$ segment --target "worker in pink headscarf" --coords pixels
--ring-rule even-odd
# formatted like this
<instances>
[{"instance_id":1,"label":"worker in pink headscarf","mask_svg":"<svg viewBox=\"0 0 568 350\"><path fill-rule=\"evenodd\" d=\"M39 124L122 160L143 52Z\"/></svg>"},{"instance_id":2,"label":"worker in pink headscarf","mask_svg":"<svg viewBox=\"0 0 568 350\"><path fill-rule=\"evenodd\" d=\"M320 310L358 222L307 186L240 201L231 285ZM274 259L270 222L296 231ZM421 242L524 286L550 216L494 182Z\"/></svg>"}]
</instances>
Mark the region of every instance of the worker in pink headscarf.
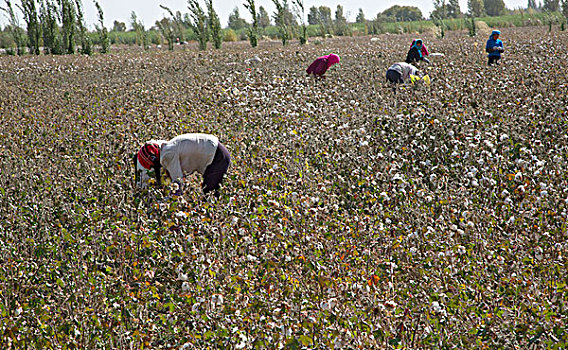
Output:
<instances>
[{"instance_id":1,"label":"worker in pink headscarf","mask_svg":"<svg viewBox=\"0 0 568 350\"><path fill-rule=\"evenodd\" d=\"M308 75L313 74L318 77L322 77L329 68L335 64L339 63L340 59L339 55L333 54L328 55L319 57L308 67L306 71Z\"/></svg>"}]
</instances>

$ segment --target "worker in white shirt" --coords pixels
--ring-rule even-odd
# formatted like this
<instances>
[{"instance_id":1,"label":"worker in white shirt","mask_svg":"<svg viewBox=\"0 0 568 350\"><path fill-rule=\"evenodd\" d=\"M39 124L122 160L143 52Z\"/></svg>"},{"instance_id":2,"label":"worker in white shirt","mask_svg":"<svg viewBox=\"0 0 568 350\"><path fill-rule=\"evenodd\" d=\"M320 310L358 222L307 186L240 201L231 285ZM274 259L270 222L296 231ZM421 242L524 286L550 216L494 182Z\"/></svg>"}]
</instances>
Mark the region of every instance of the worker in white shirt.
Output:
<instances>
[{"instance_id":1,"label":"worker in white shirt","mask_svg":"<svg viewBox=\"0 0 568 350\"><path fill-rule=\"evenodd\" d=\"M149 178L147 172L153 169L158 185L161 184L160 170L163 165L170 178L180 186L176 194L180 195L182 187L184 174L191 174L196 171L203 176L202 188L205 195L212 191L218 198L220 185L230 165L230 155L226 148L219 141L217 137L209 134L191 133L177 136L169 141L161 140L154 140L146 142L137 153L134 160L136 171L136 182L139 187L145 187Z\"/></svg>"},{"instance_id":2,"label":"worker in white shirt","mask_svg":"<svg viewBox=\"0 0 568 350\"><path fill-rule=\"evenodd\" d=\"M395 84L401 83L410 82L411 78L410 76L413 75L418 76L420 73L418 69L411 64L404 62L397 62L388 68L386 74L386 78L387 82Z\"/></svg>"}]
</instances>

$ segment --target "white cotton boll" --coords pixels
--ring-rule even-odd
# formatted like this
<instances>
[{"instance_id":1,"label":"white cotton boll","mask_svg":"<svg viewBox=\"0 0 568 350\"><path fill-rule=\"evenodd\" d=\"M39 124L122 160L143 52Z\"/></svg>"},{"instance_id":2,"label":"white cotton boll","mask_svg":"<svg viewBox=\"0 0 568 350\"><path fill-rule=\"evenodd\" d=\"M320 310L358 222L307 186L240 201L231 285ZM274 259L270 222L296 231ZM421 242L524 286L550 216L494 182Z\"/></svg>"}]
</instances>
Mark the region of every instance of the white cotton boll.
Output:
<instances>
[{"instance_id":1,"label":"white cotton boll","mask_svg":"<svg viewBox=\"0 0 568 350\"><path fill-rule=\"evenodd\" d=\"M438 301L435 301L431 303L431 308L434 312L438 313L442 311L442 307Z\"/></svg>"},{"instance_id":2,"label":"white cotton boll","mask_svg":"<svg viewBox=\"0 0 568 350\"><path fill-rule=\"evenodd\" d=\"M507 197L511 194L505 189L504 189L501 194L502 197Z\"/></svg>"},{"instance_id":3,"label":"white cotton boll","mask_svg":"<svg viewBox=\"0 0 568 350\"><path fill-rule=\"evenodd\" d=\"M508 205L512 205L513 204L513 200L509 197L507 197L504 201L504 203Z\"/></svg>"},{"instance_id":4,"label":"white cotton boll","mask_svg":"<svg viewBox=\"0 0 568 350\"><path fill-rule=\"evenodd\" d=\"M184 292L188 292L190 290L190 286L188 282L183 282L182 285L182 291Z\"/></svg>"},{"instance_id":5,"label":"white cotton boll","mask_svg":"<svg viewBox=\"0 0 568 350\"><path fill-rule=\"evenodd\" d=\"M223 304L224 300L224 299L223 295L219 294L216 294L212 295L211 301L214 306L214 307Z\"/></svg>"},{"instance_id":6,"label":"white cotton boll","mask_svg":"<svg viewBox=\"0 0 568 350\"><path fill-rule=\"evenodd\" d=\"M401 181L403 180L403 176L402 175L397 173L397 174L394 175L392 179L392 181L397 182L397 181Z\"/></svg>"},{"instance_id":7,"label":"white cotton boll","mask_svg":"<svg viewBox=\"0 0 568 350\"><path fill-rule=\"evenodd\" d=\"M242 332L238 334L240 342L239 343L235 345L235 349L242 349L246 348L247 343L248 339L245 333Z\"/></svg>"},{"instance_id":8,"label":"white cotton boll","mask_svg":"<svg viewBox=\"0 0 568 350\"><path fill-rule=\"evenodd\" d=\"M390 199L387 193L385 192L381 192L379 196L385 201L391 200Z\"/></svg>"},{"instance_id":9,"label":"white cotton boll","mask_svg":"<svg viewBox=\"0 0 568 350\"><path fill-rule=\"evenodd\" d=\"M176 217L181 219L186 218L188 217L187 213L180 211L178 212L176 212L175 215Z\"/></svg>"},{"instance_id":10,"label":"white cotton boll","mask_svg":"<svg viewBox=\"0 0 568 350\"><path fill-rule=\"evenodd\" d=\"M544 190L543 189L540 193L540 196L543 197L547 197L548 195L548 191Z\"/></svg>"},{"instance_id":11,"label":"white cotton boll","mask_svg":"<svg viewBox=\"0 0 568 350\"><path fill-rule=\"evenodd\" d=\"M448 136L453 137L454 135L454 131L453 130L449 130L448 132Z\"/></svg>"},{"instance_id":12,"label":"white cotton boll","mask_svg":"<svg viewBox=\"0 0 568 350\"><path fill-rule=\"evenodd\" d=\"M369 146L369 142L365 140L363 141L359 141L359 146L363 148L365 148Z\"/></svg>"},{"instance_id":13,"label":"white cotton boll","mask_svg":"<svg viewBox=\"0 0 568 350\"><path fill-rule=\"evenodd\" d=\"M522 181L523 177L523 176L522 172L519 172L515 174L514 180L517 182L518 182Z\"/></svg>"},{"instance_id":14,"label":"white cotton boll","mask_svg":"<svg viewBox=\"0 0 568 350\"><path fill-rule=\"evenodd\" d=\"M390 300L388 301L387 301L383 304L388 308L389 308L393 309L397 307L397 303L394 301Z\"/></svg>"},{"instance_id":15,"label":"white cotton boll","mask_svg":"<svg viewBox=\"0 0 568 350\"><path fill-rule=\"evenodd\" d=\"M502 134L499 139L501 142L506 140L510 138L509 137L507 134Z\"/></svg>"},{"instance_id":16,"label":"white cotton boll","mask_svg":"<svg viewBox=\"0 0 568 350\"><path fill-rule=\"evenodd\" d=\"M547 184L542 182L538 185L540 185L541 190L547 190L548 188Z\"/></svg>"},{"instance_id":17,"label":"white cotton boll","mask_svg":"<svg viewBox=\"0 0 568 350\"><path fill-rule=\"evenodd\" d=\"M478 181L477 179L473 179L471 182L471 186L476 187L480 186L479 185Z\"/></svg>"},{"instance_id":18,"label":"white cotton boll","mask_svg":"<svg viewBox=\"0 0 568 350\"><path fill-rule=\"evenodd\" d=\"M508 218L507 224L510 225L514 224L515 220L515 216L512 215L509 219Z\"/></svg>"},{"instance_id":19,"label":"white cotton boll","mask_svg":"<svg viewBox=\"0 0 568 350\"><path fill-rule=\"evenodd\" d=\"M464 246L460 245L458 245L457 248L457 253L460 255L462 255L466 253L466 248Z\"/></svg>"},{"instance_id":20,"label":"white cotton boll","mask_svg":"<svg viewBox=\"0 0 568 350\"><path fill-rule=\"evenodd\" d=\"M436 174L431 174L429 178L430 182L434 182L436 180L437 176Z\"/></svg>"},{"instance_id":21,"label":"white cotton boll","mask_svg":"<svg viewBox=\"0 0 568 350\"><path fill-rule=\"evenodd\" d=\"M249 255L246 256L247 261L252 262L259 260L257 259L258 258L254 256L249 254Z\"/></svg>"},{"instance_id":22,"label":"white cotton boll","mask_svg":"<svg viewBox=\"0 0 568 350\"><path fill-rule=\"evenodd\" d=\"M237 217L233 217L232 222L231 221L232 226L234 226L238 224L239 220Z\"/></svg>"},{"instance_id":23,"label":"white cotton boll","mask_svg":"<svg viewBox=\"0 0 568 350\"><path fill-rule=\"evenodd\" d=\"M188 275L180 272L179 274L178 272L178 280L181 281L187 281L188 279Z\"/></svg>"}]
</instances>

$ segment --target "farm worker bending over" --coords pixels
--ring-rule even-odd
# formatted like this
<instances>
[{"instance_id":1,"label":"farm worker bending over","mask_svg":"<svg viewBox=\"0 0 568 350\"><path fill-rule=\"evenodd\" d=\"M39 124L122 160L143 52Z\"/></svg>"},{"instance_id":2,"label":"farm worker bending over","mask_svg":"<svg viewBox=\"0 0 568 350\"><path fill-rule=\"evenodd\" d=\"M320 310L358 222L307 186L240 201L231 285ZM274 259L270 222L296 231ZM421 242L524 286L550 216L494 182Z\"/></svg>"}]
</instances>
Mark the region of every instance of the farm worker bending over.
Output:
<instances>
[{"instance_id":1,"label":"farm worker bending over","mask_svg":"<svg viewBox=\"0 0 568 350\"><path fill-rule=\"evenodd\" d=\"M408 82L411 80L411 75L415 75L415 76L419 75L418 69L414 66L408 63L404 62L397 62L388 68L386 75L386 80L391 83L396 84Z\"/></svg>"},{"instance_id":2,"label":"farm worker bending over","mask_svg":"<svg viewBox=\"0 0 568 350\"><path fill-rule=\"evenodd\" d=\"M335 54L328 55L319 57L308 67L306 71L308 75L313 74L320 77L324 75L327 70L332 66L340 62L340 57Z\"/></svg>"},{"instance_id":3,"label":"farm worker bending over","mask_svg":"<svg viewBox=\"0 0 568 350\"><path fill-rule=\"evenodd\" d=\"M226 148L221 144L216 136L197 133L190 133L177 136L169 141L161 140L154 140L146 142L137 153L134 160L136 171L136 179L138 186L145 187L146 182L149 178L147 171L154 170L157 183L161 185L160 170L164 166L172 181L176 182L180 187L177 194L181 194L182 179L186 173L191 174L196 171L204 176L202 186L204 194L214 191L214 195L218 198L220 185L230 164L230 155ZM138 178L139 171L143 177Z\"/></svg>"},{"instance_id":4,"label":"farm worker bending over","mask_svg":"<svg viewBox=\"0 0 568 350\"><path fill-rule=\"evenodd\" d=\"M430 62L425 56L424 58L423 49L423 44L422 39L415 39L409 51L408 52L405 63L412 63L420 61L423 61L428 63Z\"/></svg>"},{"instance_id":5,"label":"farm worker bending over","mask_svg":"<svg viewBox=\"0 0 568 350\"><path fill-rule=\"evenodd\" d=\"M503 43L499 38L500 34L500 30L493 30L486 44L486 52L488 52L488 65L498 64L498 62L501 58L501 54L504 50Z\"/></svg>"}]
</instances>

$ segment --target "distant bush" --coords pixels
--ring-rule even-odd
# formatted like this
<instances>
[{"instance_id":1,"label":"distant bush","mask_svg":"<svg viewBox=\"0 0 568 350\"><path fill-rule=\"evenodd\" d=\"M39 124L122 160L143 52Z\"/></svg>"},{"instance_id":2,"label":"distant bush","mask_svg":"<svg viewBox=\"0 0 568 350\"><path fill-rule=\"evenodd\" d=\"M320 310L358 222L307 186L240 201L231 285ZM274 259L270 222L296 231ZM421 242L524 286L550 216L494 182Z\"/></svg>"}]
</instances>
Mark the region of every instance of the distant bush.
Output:
<instances>
[{"instance_id":1,"label":"distant bush","mask_svg":"<svg viewBox=\"0 0 568 350\"><path fill-rule=\"evenodd\" d=\"M228 29L224 30L224 36L223 41L227 42L231 42L238 41L238 38L235 32L231 29Z\"/></svg>"}]
</instances>

